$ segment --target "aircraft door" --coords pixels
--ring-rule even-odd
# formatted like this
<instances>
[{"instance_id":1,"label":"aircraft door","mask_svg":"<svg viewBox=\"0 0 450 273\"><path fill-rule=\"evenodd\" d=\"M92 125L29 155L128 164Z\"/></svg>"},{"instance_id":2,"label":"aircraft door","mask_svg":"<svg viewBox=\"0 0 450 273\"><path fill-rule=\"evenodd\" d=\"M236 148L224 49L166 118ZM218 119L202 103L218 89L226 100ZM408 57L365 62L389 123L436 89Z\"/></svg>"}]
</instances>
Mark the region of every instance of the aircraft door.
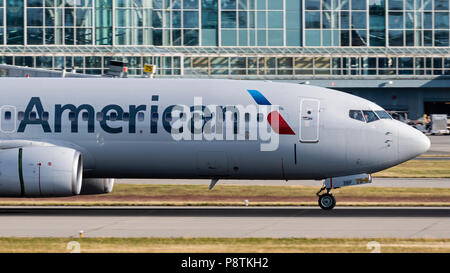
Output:
<instances>
[{"instance_id":1,"label":"aircraft door","mask_svg":"<svg viewBox=\"0 0 450 273\"><path fill-rule=\"evenodd\" d=\"M300 124L299 129L300 127L299 138L300 142L309 143L315 143L319 142L319 119L320 101L316 99L301 99L300 104Z\"/></svg>"},{"instance_id":2,"label":"aircraft door","mask_svg":"<svg viewBox=\"0 0 450 273\"><path fill-rule=\"evenodd\" d=\"M0 108L0 116L1 114L0 123L0 128L2 133L11 133L15 132L16 128L16 108L13 106L4 106Z\"/></svg>"}]
</instances>

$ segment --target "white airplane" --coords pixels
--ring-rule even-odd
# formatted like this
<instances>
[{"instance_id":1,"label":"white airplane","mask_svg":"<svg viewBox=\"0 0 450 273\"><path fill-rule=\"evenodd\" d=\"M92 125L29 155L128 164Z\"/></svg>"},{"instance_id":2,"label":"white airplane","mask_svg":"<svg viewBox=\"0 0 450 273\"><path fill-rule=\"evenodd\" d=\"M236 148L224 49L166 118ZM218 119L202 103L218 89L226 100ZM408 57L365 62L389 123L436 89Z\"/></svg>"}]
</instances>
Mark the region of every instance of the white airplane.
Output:
<instances>
[{"instance_id":1,"label":"white airplane","mask_svg":"<svg viewBox=\"0 0 450 273\"><path fill-rule=\"evenodd\" d=\"M211 189L219 179L270 179L275 180L326 179L318 194L320 208L332 209L336 202L330 191L336 188L371 182L371 174L399 164L426 152L430 146L430 140L416 129L392 119L380 106L358 97L333 90L305 85L256 81L177 79L127 79L1 78L0 83L1 100L0 117L0 197L48 197L111 192L115 178L175 178L190 179L211 178Z\"/></svg>"}]
</instances>

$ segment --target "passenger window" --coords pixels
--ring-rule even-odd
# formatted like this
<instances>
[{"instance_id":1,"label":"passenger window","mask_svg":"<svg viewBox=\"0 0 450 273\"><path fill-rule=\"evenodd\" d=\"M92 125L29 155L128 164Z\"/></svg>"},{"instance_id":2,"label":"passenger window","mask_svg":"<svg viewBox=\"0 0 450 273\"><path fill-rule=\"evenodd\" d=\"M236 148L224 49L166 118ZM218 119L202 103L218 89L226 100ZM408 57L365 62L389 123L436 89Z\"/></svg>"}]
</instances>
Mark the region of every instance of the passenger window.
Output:
<instances>
[{"instance_id":1,"label":"passenger window","mask_svg":"<svg viewBox=\"0 0 450 273\"><path fill-rule=\"evenodd\" d=\"M48 121L49 119L49 112L43 112L42 117L43 121Z\"/></svg>"},{"instance_id":2,"label":"passenger window","mask_svg":"<svg viewBox=\"0 0 450 273\"><path fill-rule=\"evenodd\" d=\"M262 122L264 119L264 115L262 113L258 113L260 114L257 114L257 120L258 122Z\"/></svg>"},{"instance_id":3,"label":"passenger window","mask_svg":"<svg viewBox=\"0 0 450 273\"><path fill-rule=\"evenodd\" d=\"M88 121L89 117L89 112L83 112L82 115L82 120L84 121Z\"/></svg>"},{"instance_id":4,"label":"passenger window","mask_svg":"<svg viewBox=\"0 0 450 273\"><path fill-rule=\"evenodd\" d=\"M103 113L104 112L98 112L96 115L97 122L98 121L103 121L104 116Z\"/></svg>"},{"instance_id":5,"label":"passenger window","mask_svg":"<svg viewBox=\"0 0 450 273\"><path fill-rule=\"evenodd\" d=\"M349 113L350 118L355 119L360 121L365 122L365 120L361 110L350 110Z\"/></svg>"},{"instance_id":6,"label":"passenger window","mask_svg":"<svg viewBox=\"0 0 450 273\"><path fill-rule=\"evenodd\" d=\"M71 121L75 121L75 112L69 112L69 120Z\"/></svg>"},{"instance_id":7,"label":"passenger window","mask_svg":"<svg viewBox=\"0 0 450 273\"><path fill-rule=\"evenodd\" d=\"M21 120L19 121L24 120L25 114L23 111L19 111L21 112L18 112L18 120Z\"/></svg>"},{"instance_id":8,"label":"passenger window","mask_svg":"<svg viewBox=\"0 0 450 273\"><path fill-rule=\"evenodd\" d=\"M6 119L4 120L11 120L11 116L12 116L10 111L6 111L5 114L4 118Z\"/></svg>"},{"instance_id":9,"label":"passenger window","mask_svg":"<svg viewBox=\"0 0 450 273\"><path fill-rule=\"evenodd\" d=\"M390 115L385 111L379 110L380 111L375 111L379 118L382 119L392 119Z\"/></svg>"},{"instance_id":10,"label":"passenger window","mask_svg":"<svg viewBox=\"0 0 450 273\"><path fill-rule=\"evenodd\" d=\"M144 121L144 113L140 112L139 112L137 116L138 117L138 121Z\"/></svg>"},{"instance_id":11,"label":"passenger window","mask_svg":"<svg viewBox=\"0 0 450 273\"><path fill-rule=\"evenodd\" d=\"M365 110L363 111L364 115L364 116L368 123L378 120L379 120L379 119L373 111Z\"/></svg>"},{"instance_id":12,"label":"passenger window","mask_svg":"<svg viewBox=\"0 0 450 273\"><path fill-rule=\"evenodd\" d=\"M29 118L30 121L35 121L37 117L37 116L36 112L32 111L31 113L30 111Z\"/></svg>"},{"instance_id":13,"label":"passenger window","mask_svg":"<svg viewBox=\"0 0 450 273\"><path fill-rule=\"evenodd\" d=\"M110 112L109 118L110 116L110 121L116 121L118 116L116 112L112 112L111 114Z\"/></svg>"},{"instance_id":14,"label":"passenger window","mask_svg":"<svg viewBox=\"0 0 450 273\"><path fill-rule=\"evenodd\" d=\"M157 122L158 120L158 113L152 113L152 122Z\"/></svg>"},{"instance_id":15,"label":"passenger window","mask_svg":"<svg viewBox=\"0 0 450 273\"><path fill-rule=\"evenodd\" d=\"M171 122L172 120L172 114L169 112L168 111L165 115L165 119L167 122Z\"/></svg>"}]
</instances>

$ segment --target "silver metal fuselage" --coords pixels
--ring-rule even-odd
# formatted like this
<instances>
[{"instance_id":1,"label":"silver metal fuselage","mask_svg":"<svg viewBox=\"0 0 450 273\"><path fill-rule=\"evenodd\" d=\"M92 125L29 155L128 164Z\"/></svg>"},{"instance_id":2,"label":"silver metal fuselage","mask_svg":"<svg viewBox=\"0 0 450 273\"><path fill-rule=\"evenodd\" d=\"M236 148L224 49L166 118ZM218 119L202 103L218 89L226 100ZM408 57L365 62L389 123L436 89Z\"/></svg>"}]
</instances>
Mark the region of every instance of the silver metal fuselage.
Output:
<instances>
[{"instance_id":1,"label":"silver metal fuselage","mask_svg":"<svg viewBox=\"0 0 450 273\"><path fill-rule=\"evenodd\" d=\"M319 179L363 173L373 173L404 162L428 150L430 144L429 139L417 130L395 120L383 119L368 123L349 118L349 110L383 110L377 105L364 99L338 91L305 85L252 81L173 79L37 79L0 79L0 94L2 110L0 149L28 145L56 145L74 148L82 153L84 160L85 177L144 178L214 178L247 179ZM249 95L248 90L258 90L271 104L280 106L280 113L296 135L279 135L279 147L273 151L261 151L261 140L217 140L177 141L163 128L163 111L172 105L194 105L194 97L201 97L203 105L256 105L255 100ZM127 112L131 105L146 105L145 117L143 121L136 120L136 129L134 133L129 133L129 123L121 120L108 121L108 126L123 129L120 133L106 133L96 120L93 132L88 132L88 123L79 115L77 132L72 132L72 121L68 116L68 111L64 112L61 125L61 132L55 132L55 105L78 105L89 104L98 112L107 105L117 105ZM50 132L45 132L40 124L28 124L23 132L18 132L20 121L15 118L20 111L25 111L32 97L38 97L45 111L49 113ZM312 122L317 122L318 126L316 136L318 141L302 141L310 125L305 117L309 112ZM310 114L308 102L317 102L318 112ZM152 133L152 106L157 107L154 121L157 133ZM5 119L4 112L13 112L13 119ZM158 96L157 101L152 101L153 96Z\"/></svg>"}]
</instances>

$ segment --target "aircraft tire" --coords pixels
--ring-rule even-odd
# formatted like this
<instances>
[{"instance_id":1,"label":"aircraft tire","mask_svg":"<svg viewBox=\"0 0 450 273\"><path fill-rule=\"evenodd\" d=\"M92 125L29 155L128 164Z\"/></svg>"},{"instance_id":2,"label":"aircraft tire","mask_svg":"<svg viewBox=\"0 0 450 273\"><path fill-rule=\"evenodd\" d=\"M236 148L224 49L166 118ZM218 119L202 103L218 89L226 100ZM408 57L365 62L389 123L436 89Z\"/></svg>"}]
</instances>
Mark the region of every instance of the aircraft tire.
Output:
<instances>
[{"instance_id":1,"label":"aircraft tire","mask_svg":"<svg viewBox=\"0 0 450 273\"><path fill-rule=\"evenodd\" d=\"M320 195L318 202L319 206L323 209L326 210L330 210L334 208L336 204L336 202L335 197L331 194L328 193Z\"/></svg>"}]
</instances>

